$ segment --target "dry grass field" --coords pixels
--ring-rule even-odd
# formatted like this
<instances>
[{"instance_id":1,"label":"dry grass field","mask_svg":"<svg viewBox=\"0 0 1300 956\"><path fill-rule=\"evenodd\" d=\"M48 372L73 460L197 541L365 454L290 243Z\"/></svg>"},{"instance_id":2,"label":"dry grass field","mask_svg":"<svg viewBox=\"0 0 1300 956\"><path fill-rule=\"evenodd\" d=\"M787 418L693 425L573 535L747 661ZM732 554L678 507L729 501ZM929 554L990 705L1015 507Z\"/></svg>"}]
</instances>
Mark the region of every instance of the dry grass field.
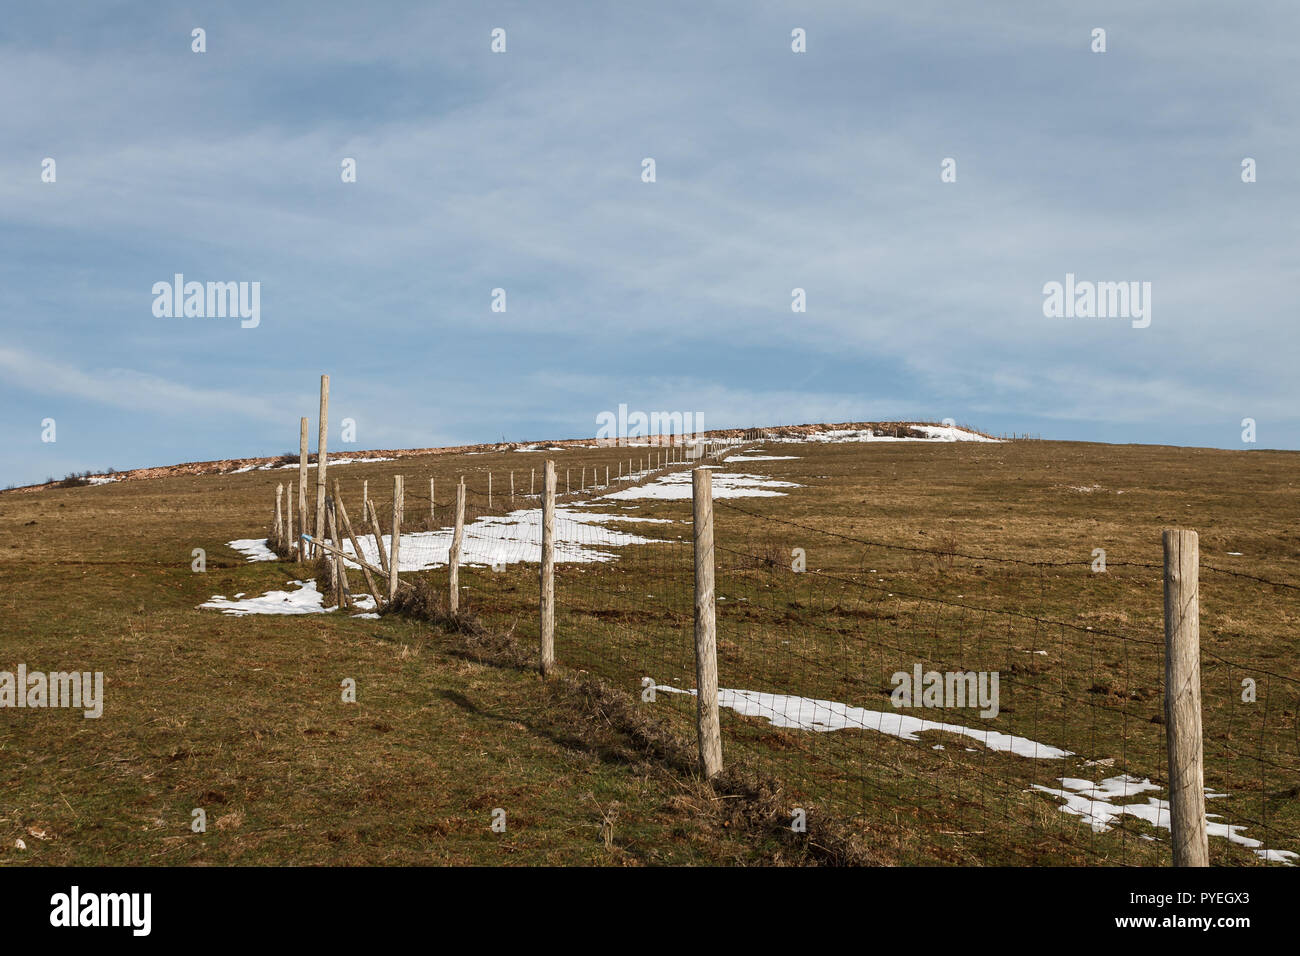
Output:
<instances>
[{"instance_id":1,"label":"dry grass field","mask_svg":"<svg viewBox=\"0 0 1300 956\"><path fill-rule=\"evenodd\" d=\"M573 508L618 515L604 525L656 540L615 550L616 560L558 566L557 657L566 676L595 675L633 702L645 727L512 663L536 652L536 564L462 568L462 609L501 643L496 652L468 647L465 634L411 615L226 616L197 606L215 595L260 594L313 574L295 563L247 561L224 542L266 535L276 482L294 480L292 471L173 477L0 494L0 669L104 671L106 707L97 721L66 711L6 710L0 728L0 864L744 864L816 862L823 832L858 847L857 861L906 864L1167 864L1169 832L1129 813L1102 832L1060 809L1060 780L1150 780L1122 803L1164 798L1160 530L1172 526L1200 532L1206 769L1211 811L1271 849L1300 852L1300 689L1295 647L1300 591L1252 580L1300 583L1298 454L1020 441L1004 443L757 443L719 469L794 483L781 497L719 498L716 511L720 686L814 699L887 713L893 672L923 668L1000 672L1001 713L986 722L970 711L934 710L917 716L1066 749L1072 756L1046 761L1003 752L972 735L929 729L912 741L872 730L805 731L723 709L726 762L769 784L765 812L737 812L745 797L704 786L665 752L692 746L693 698L663 690L641 703L642 679L687 691L693 686L689 500L577 496ZM436 455L332 468L354 516L362 478L384 511L395 473L405 475L407 527L434 527L420 512L432 476L443 506L460 474L473 490L471 518L510 510L502 490L512 468L520 493L547 456L574 478L645 450L569 447L557 452ZM1212 836L1211 860L1224 865L1261 862L1250 846ZM809 833L800 838L779 821L795 807L808 809ZM419 573L436 602L447 586L444 568ZM342 703L340 681L356 680L358 703ZM206 809L207 833L190 831L192 809ZM207 550L207 572L191 571L192 548ZM489 829L493 808L506 810L506 832ZM1241 701L1245 677L1257 680L1257 701ZM497 484L491 511L482 496L489 471ZM1093 572L1094 549L1106 550L1107 572ZM807 571L792 572L793 549L805 551Z\"/></svg>"}]
</instances>

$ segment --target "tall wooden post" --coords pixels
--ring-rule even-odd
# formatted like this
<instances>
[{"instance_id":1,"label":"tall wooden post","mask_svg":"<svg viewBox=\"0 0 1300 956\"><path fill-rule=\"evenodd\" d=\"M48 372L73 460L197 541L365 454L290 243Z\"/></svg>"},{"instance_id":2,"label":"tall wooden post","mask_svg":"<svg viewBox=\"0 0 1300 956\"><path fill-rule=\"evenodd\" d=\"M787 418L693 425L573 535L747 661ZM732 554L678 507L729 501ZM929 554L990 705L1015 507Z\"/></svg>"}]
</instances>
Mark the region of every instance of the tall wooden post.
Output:
<instances>
[{"instance_id":1,"label":"tall wooden post","mask_svg":"<svg viewBox=\"0 0 1300 956\"><path fill-rule=\"evenodd\" d=\"M487 485L487 505L490 510L492 504L492 474L489 470Z\"/></svg>"},{"instance_id":2,"label":"tall wooden post","mask_svg":"<svg viewBox=\"0 0 1300 956\"><path fill-rule=\"evenodd\" d=\"M392 528L389 547L389 602L393 601L396 597L399 578L400 538L404 504L404 496L403 475L394 475Z\"/></svg>"},{"instance_id":3,"label":"tall wooden post","mask_svg":"<svg viewBox=\"0 0 1300 956\"><path fill-rule=\"evenodd\" d=\"M368 480L363 480L363 493L361 509L358 519L363 520L367 512L369 499L368 492Z\"/></svg>"},{"instance_id":4,"label":"tall wooden post","mask_svg":"<svg viewBox=\"0 0 1300 956\"><path fill-rule=\"evenodd\" d=\"M610 483L609 465L605 465L605 487L608 488Z\"/></svg>"},{"instance_id":5,"label":"tall wooden post","mask_svg":"<svg viewBox=\"0 0 1300 956\"><path fill-rule=\"evenodd\" d=\"M1162 536L1164 560L1164 608L1166 647L1165 702L1173 859L1175 867L1209 866L1204 786L1199 634L1199 538L1195 531L1165 530Z\"/></svg>"},{"instance_id":6,"label":"tall wooden post","mask_svg":"<svg viewBox=\"0 0 1300 956\"><path fill-rule=\"evenodd\" d=\"M462 547L466 489L463 479L457 486L453 536L449 552L449 609L451 614L457 614L459 605L459 587L458 574Z\"/></svg>"},{"instance_id":7,"label":"tall wooden post","mask_svg":"<svg viewBox=\"0 0 1300 956\"><path fill-rule=\"evenodd\" d=\"M535 468L530 468L530 487L529 494L531 498L535 493Z\"/></svg>"},{"instance_id":8,"label":"tall wooden post","mask_svg":"<svg viewBox=\"0 0 1300 956\"><path fill-rule=\"evenodd\" d=\"M314 535L318 533L313 527L309 527L309 517L307 493L308 482L307 471L309 448L309 421L307 417L300 417L300 440L298 502L302 533ZM298 551L298 559L300 563L304 560L304 550L300 540Z\"/></svg>"},{"instance_id":9,"label":"tall wooden post","mask_svg":"<svg viewBox=\"0 0 1300 956\"><path fill-rule=\"evenodd\" d=\"M698 468L693 473L693 526L695 582L695 640L697 683L697 731L702 774L708 779L721 772L722 761L717 682L713 512L710 469Z\"/></svg>"},{"instance_id":10,"label":"tall wooden post","mask_svg":"<svg viewBox=\"0 0 1300 956\"><path fill-rule=\"evenodd\" d=\"M436 516L435 493L436 487L435 482L435 478L431 477L429 480L429 495L430 499L429 512L429 516L431 525L436 525Z\"/></svg>"},{"instance_id":11,"label":"tall wooden post","mask_svg":"<svg viewBox=\"0 0 1300 956\"><path fill-rule=\"evenodd\" d=\"M514 503L515 493L513 471L512 469L509 474L510 496L511 506L513 507Z\"/></svg>"},{"instance_id":12,"label":"tall wooden post","mask_svg":"<svg viewBox=\"0 0 1300 956\"><path fill-rule=\"evenodd\" d=\"M315 528L317 534L322 535L325 528L325 508L326 486L328 420L329 376L323 373L320 380L320 398L318 428L318 455L316 523Z\"/></svg>"},{"instance_id":13,"label":"tall wooden post","mask_svg":"<svg viewBox=\"0 0 1300 956\"><path fill-rule=\"evenodd\" d=\"M549 675L554 669L554 533L556 477L553 460L547 460L545 464L542 511L540 585L540 670L544 676Z\"/></svg>"}]
</instances>

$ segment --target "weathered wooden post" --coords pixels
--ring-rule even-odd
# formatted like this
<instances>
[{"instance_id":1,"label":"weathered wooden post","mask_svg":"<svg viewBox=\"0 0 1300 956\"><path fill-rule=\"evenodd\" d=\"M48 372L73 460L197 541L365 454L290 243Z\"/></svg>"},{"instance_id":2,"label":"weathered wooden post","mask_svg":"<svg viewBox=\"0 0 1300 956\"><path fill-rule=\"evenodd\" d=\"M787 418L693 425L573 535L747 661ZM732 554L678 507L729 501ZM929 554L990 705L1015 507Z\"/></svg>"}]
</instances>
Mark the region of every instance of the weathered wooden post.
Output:
<instances>
[{"instance_id":1,"label":"weathered wooden post","mask_svg":"<svg viewBox=\"0 0 1300 956\"><path fill-rule=\"evenodd\" d=\"M718 704L714 564L713 509L710 469L698 468L693 471L693 526L695 582L695 640L697 683L697 732L702 773L708 780L722 771L722 756Z\"/></svg>"},{"instance_id":2,"label":"weathered wooden post","mask_svg":"<svg viewBox=\"0 0 1300 956\"><path fill-rule=\"evenodd\" d=\"M1165 709L1174 867L1209 866L1204 785L1199 636L1199 540L1196 531L1165 530L1162 536L1164 563L1164 611L1166 644Z\"/></svg>"},{"instance_id":3,"label":"weathered wooden post","mask_svg":"<svg viewBox=\"0 0 1300 956\"><path fill-rule=\"evenodd\" d=\"M307 494L308 481L307 470L309 447L309 421L307 417L300 417L300 438L298 504L303 533L315 535L317 530L310 527ZM304 560L304 549L300 540L298 546L298 559L300 563Z\"/></svg>"},{"instance_id":4,"label":"weathered wooden post","mask_svg":"<svg viewBox=\"0 0 1300 956\"><path fill-rule=\"evenodd\" d=\"M429 512L429 516L431 525L436 525L435 489L436 491L435 478L431 477L429 480L429 495L430 499Z\"/></svg>"},{"instance_id":5,"label":"weathered wooden post","mask_svg":"<svg viewBox=\"0 0 1300 956\"><path fill-rule=\"evenodd\" d=\"M335 502L332 498L327 498L327 520L330 538L330 542L336 550L332 555L333 577L336 596L336 607L341 610L350 606L350 591L346 575L346 571L342 555L342 542L338 529Z\"/></svg>"},{"instance_id":6,"label":"weathered wooden post","mask_svg":"<svg viewBox=\"0 0 1300 956\"><path fill-rule=\"evenodd\" d=\"M369 499L368 492L368 480L363 480L363 492L361 509L360 514L361 519L363 520L367 512Z\"/></svg>"},{"instance_id":7,"label":"weathered wooden post","mask_svg":"<svg viewBox=\"0 0 1300 956\"><path fill-rule=\"evenodd\" d=\"M386 576L390 573L388 554L383 544L381 527L373 500L367 500L367 509L372 535L375 543L381 568Z\"/></svg>"},{"instance_id":8,"label":"weathered wooden post","mask_svg":"<svg viewBox=\"0 0 1300 956\"><path fill-rule=\"evenodd\" d=\"M542 511L540 584L540 671L545 676L551 674L554 668L554 537L556 476L553 461L549 460L545 463Z\"/></svg>"},{"instance_id":9,"label":"weathered wooden post","mask_svg":"<svg viewBox=\"0 0 1300 956\"><path fill-rule=\"evenodd\" d=\"M274 548L280 548L284 546L285 539L282 503L284 495L284 487L281 483L277 484L276 493L273 539L272 544Z\"/></svg>"},{"instance_id":10,"label":"weathered wooden post","mask_svg":"<svg viewBox=\"0 0 1300 956\"><path fill-rule=\"evenodd\" d=\"M350 521L340 491L339 482L335 478L334 485L334 500L338 521L351 542L354 549L354 554L365 578L369 591L375 602L376 609L382 608L385 599L379 590L367 563L364 559L364 554Z\"/></svg>"},{"instance_id":11,"label":"weathered wooden post","mask_svg":"<svg viewBox=\"0 0 1300 956\"><path fill-rule=\"evenodd\" d=\"M458 614L459 600L459 589L458 576L462 545L466 490L463 480L457 486L453 536L449 552L449 610L452 615Z\"/></svg>"},{"instance_id":12,"label":"weathered wooden post","mask_svg":"<svg viewBox=\"0 0 1300 956\"><path fill-rule=\"evenodd\" d=\"M566 468L566 489L565 493L567 496L570 492L571 487L570 482L570 475L571 469Z\"/></svg>"},{"instance_id":13,"label":"weathered wooden post","mask_svg":"<svg viewBox=\"0 0 1300 956\"><path fill-rule=\"evenodd\" d=\"M513 508L515 496L515 490L513 470L510 470L509 476L510 498L511 505Z\"/></svg>"},{"instance_id":14,"label":"weathered wooden post","mask_svg":"<svg viewBox=\"0 0 1300 956\"><path fill-rule=\"evenodd\" d=\"M320 381L320 399L318 429L318 455L316 524L315 528L317 535L322 536L325 528L325 508L326 486L328 418L329 378L328 374L322 374Z\"/></svg>"},{"instance_id":15,"label":"weathered wooden post","mask_svg":"<svg viewBox=\"0 0 1300 956\"><path fill-rule=\"evenodd\" d=\"M286 487L286 535L285 544L289 553L289 558L293 557L298 543L294 533L294 489L291 485Z\"/></svg>"},{"instance_id":16,"label":"weathered wooden post","mask_svg":"<svg viewBox=\"0 0 1300 956\"><path fill-rule=\"evenodd\" d=\"M400 537L404 503L403 475L394 475L392 527L389 550L389 593L388 598L390 602L395 599L398 587L400 563Z\"/></svg>"},{"instance_id":17,"label":"weathered wooden post","mask_svg":"<svg viewBox=\"0 0 1300 956\"><path fill-rule=\"evenodd\" d=\"M490 510L492 506L492 473L489 471L487 478L487 506Z\"/></svg>"},{"instance_id":18,"label":"weathered wooden post","mask_svg":"<svg viewBox=\"0 0 1300 956\"><path fill-rule=\"evenodd\" d=\"M609 465L605 465L605 487L608 488L610 483Z\"/></svg>"}]
</instances>

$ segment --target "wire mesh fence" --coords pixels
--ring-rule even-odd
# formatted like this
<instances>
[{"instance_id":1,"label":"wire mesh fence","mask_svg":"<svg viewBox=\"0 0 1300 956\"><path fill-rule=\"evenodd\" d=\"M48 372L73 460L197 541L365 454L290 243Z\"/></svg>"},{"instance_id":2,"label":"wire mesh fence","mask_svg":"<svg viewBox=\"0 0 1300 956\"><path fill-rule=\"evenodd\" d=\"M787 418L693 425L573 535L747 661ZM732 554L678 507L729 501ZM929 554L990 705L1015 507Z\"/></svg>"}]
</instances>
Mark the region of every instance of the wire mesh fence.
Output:
<instances>
[{"instance_id":1,"label":"wire mesh fence","mask_svg":"<svg viewBox=\"0 0 1300 956\"><path fill-rule=\"evenodd\" d=\"M791 521L776 507L716 501L715 549L718 676L724 759L780 780L794 820L800 812L847 822L868 837L892 844L899 862L1167 864L1171 861L1161 563L1051 560L977 552L949 534L920 547L850 535L833 525ZM557 472L555 519L555 649L559 666L598 676L636 696L684 736L694 733L696 679L693 555L689 512L649 516L612 493L635 484L680 485L692 461L632 462L605 477L604 466ZM1201 565L1203 715L1209 830L1216 864L1300 861L1300 691L1289 638L1297 618L1296 585ZM466 484L458 588L460 608L528 641L536 641L542 532L541 469L534 469L527 488L477 476ZM454 534L456 484L428 487L411 480L401 498L400 574L424 576L445 591ZM371 493L361 558L377 566L390 545L394 502ZM1232 612L1244 603L1268 609L1245 620Z\"/></svg>"}]
</instances>

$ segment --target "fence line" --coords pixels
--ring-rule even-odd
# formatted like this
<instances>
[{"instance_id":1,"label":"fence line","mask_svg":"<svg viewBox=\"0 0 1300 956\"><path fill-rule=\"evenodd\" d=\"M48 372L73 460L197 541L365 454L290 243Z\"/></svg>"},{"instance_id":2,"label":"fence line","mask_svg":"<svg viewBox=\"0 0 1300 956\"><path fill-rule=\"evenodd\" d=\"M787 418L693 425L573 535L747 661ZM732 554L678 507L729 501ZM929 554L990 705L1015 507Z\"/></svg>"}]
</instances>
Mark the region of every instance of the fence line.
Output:
<instances>
[{"instance_id":1,"label":"fence line","mask_svg":"<svg viewBox=\"0 0 1300 956\"><path fill-rule=\"evenodd\" d=\"M626 461L627 473L580 475L578 489L562 494L549 459L538 495L532 468L524 504L516 508L513 469L507 469L510 496L493 495L492 472L478 474L482 489L458 481L454 498L440 503L431 477L427 506L413 498L416 525L403 531L404 487L397 475L391 502L376 502L362 483L362 513L374 541L353 533L337 478L327 503L328 538L312 538L303 517L302 542L333 559L339 606L347 606L346 566L360 568L376 601L393 600L405 574L448 574L447 608L515 621L538 615L539 667L545 675L561 667L596 673L656 706L671 726L698 739L703 776L714 777L726 760L769 771L788 782L789 799L830 814L894 813L915 823L925 847L899 846L928 858L1005 862L1198 863L1209 832L1209 860L1283 859L1300 847L1293 777L1300 764L1300 732L1293 707L1233 708L1234 678L1249 673L1275 689L1300 687L1300 678L1258 661L1235 660L1206 645L1170 611L1169 563L1108 562L1108 570L1164 572L1166 607L1140 607L1122 628L1068 618L1083 605L1094 576L1060 577L1059 570L1087 570L1089 561L1043 560L878 541L785 518L707 495L709 469L697 467L737 448L726 443L689 458L682 449ZM609 525L593 521L581 506L620 483L649 479L685 464L692 468L692 537L672 537L672 522L624 515ZM909 657L918 674L996 673L1007 704L986 724L970 726L970 711L944 702L929 710L896 706L889 686ZM934 562L951 589L937 595L909 585L907 568L875 574L884 553ZM792 532L834 545L834 561L796 570L785 558ZM1200 571L1290 592L1296 585L1180 559L1182 582ZM961 561L1008 567L1005 594L981 603L977 570ZM1212 692L1202 701L1179 705L1193 662ZM291 516L276 515L274 533L292 550ZM1187 621L1199 617L1198 603L1174 595ZM1196 764L1212 786L1209 824ZM1188 708L1205 714L1205 728L1187 719ZM438 527L437 515L451 515L451 528ZM706 551L712 578L700 577ZM710 630L700 601L713 607ZM531 608L519 595L540 594ZM392 519L387 543L379 529Z\"/></svg>"}]
</instances>

